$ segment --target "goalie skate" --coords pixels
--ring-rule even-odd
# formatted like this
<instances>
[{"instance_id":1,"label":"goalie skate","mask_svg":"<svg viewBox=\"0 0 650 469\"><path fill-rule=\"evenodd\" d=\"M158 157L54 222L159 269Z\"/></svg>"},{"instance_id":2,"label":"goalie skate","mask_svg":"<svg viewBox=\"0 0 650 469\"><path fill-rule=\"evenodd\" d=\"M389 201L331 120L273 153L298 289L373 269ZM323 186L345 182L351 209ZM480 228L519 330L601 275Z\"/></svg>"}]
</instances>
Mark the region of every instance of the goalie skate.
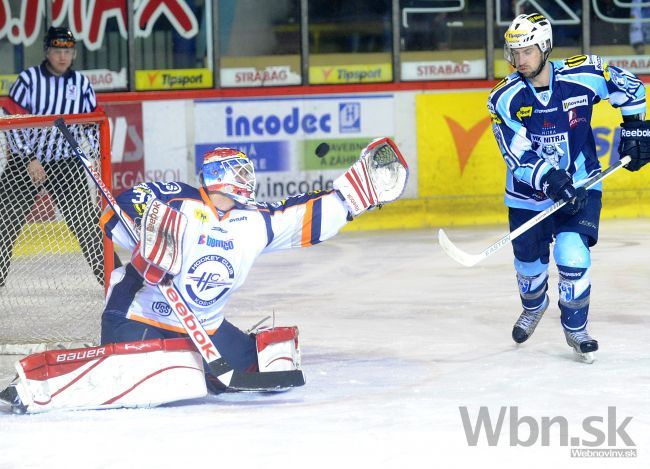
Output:
<instances>
[{"instance_id":1,"label":"goalie skate","mask_svg":"<svg viewBox=\"0 0 650 469\"><path fill-rule=\"evenodd\" d=\"M593 352L598 351L598 342L594 339L590 337L586 329L579 331L570 331L564 330L566 340L568 345L573 348L576 358L579 361L590 364L594 362L595 358Z\"/></svg>"},{"instance_id":2,"label":"goalie skate","mask_svg":"<svg viewBox=\"0 0 650 469\"><path fill-rule=\"evenodd\" d=\"M17 376L5 389L0 392L0 411L9 413L22 414L26 413L26 406L22 402L17 392L16 385L18 378Z\"/></svg>"},{"instance_id":3,"label":"goalie skate","mask_svg":"<svg viewBox=\"0 0 650 469\"><path fill-rule=\"evenodd\" d=\"M512 338L516 343L520 344L526 341L533 333L541 319L549 304L549 300L548 296L545 296L544 302L541 307L534 311L531 311L524 309L513 327L512 334Z\"/></svg>"}]
</instances>

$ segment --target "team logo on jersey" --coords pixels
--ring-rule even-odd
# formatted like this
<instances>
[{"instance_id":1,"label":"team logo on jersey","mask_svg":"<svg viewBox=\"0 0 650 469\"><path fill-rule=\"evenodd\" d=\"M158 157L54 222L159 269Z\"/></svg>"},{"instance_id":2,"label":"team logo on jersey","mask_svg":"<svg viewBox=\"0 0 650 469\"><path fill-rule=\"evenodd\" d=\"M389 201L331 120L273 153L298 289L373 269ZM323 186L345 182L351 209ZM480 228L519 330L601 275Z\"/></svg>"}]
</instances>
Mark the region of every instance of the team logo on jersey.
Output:
<instances>
[{"instance_id":1,"label":"team logo on jersey","mask_svg":"<svg viewBox=\"0 0 650 469\"><path fill-rule=\"evenodd\" d=\"M176 194L180 193L182 189L178 183L172 182L169 183L159 182L150 183L157 187L161 194L169 195Z\"/></svg>"},{"instance_id":2,"label":"team logo on jersey","mask_svg":"<svg viewBox=\"0 0 650 469\"><path fill-rule=\"evenodd\" d=\"M576 97L570 98L562 101L563 112L566 112L576 107L582 106L586 106L589 104L588 95L582 95Z\"/></svg>"},{"instance_id":3,"label":"team logo on jersey","mask_svg":"<svg viewBox=\"0 0 650 469\"><path fill-rule=\"evenodd\" d=\"M531 117L532 113L532 106L523 106L516 112L516 116L519 120L523 120L523 118L527 117Z\"/></svg>"},{"instance_id":4,"label":"team logo on jersey","mask_svg":"<svg viewBox=\"0 0 650 469\"><path fill-rule=\"evenodd\" d=\"M588 56L584 55L578 55L566 59L565 62L568 67L576 67L582 65L588 58Z\"/></svg>"},{"instance_id":5,"label":"team logo on jersey","mask_svg":"<svg viewBox=\"0 0 650 469\"><path fill-rule=\"evenodd\" d=\"M229 250L234 249L234 244L233 240L222 240L216 239L208 235L202 234L199 236L198 245L206 245L212 247L219 248L225 250Z\"/></svg>"},{"instance_id":6,"label":"team logo on jersey","mask_svg":"<svg viewBox=\"0 0 650 469\"><path fill-rule=\"evenodd\" d=\"M218 301L232 287L233 281L235 275L233 266L228 260L219 255L211 254L200 258L193 263L188 270L187 278L190 280L185 286L185 290L193 302L198 305L204 307L209 307Z\"/></svg>"},{"instance_id":7,"label":"team logo on jersey","mask_svg":"<svg viewBox=\"0 0 650 469\"><path fill-rule=\"evenodd\" d=\"M67 99L71 100L75 98L77 94L77 86L74 84L68 84L66 90L66 99Z\"/></svg>"},{"instance_id":8,"label":"team logo on jersey","mask_svg":"<svg viewBox=\"0 0 650 469\"><path fill-rule=\"evenodd\" d=\"M568 156L568 133L559 133L561 134L543 135L532 134L531 139L535 145L534 147L538 155L555 168L559 170L561 161L565 155Z\"/></svg>"},{"instance_id":9,"label":"team logo on jersey","mask_svg":"<svg viewBox=\"0 0 650 469\"><path fill-rule=\"evenodd\" d=\"M161 316L169 316L172 312L172 310L170 306L166 302L162 302L158 301L152 303L152 311L157 314Z\"/></svg>"}]
</instances>

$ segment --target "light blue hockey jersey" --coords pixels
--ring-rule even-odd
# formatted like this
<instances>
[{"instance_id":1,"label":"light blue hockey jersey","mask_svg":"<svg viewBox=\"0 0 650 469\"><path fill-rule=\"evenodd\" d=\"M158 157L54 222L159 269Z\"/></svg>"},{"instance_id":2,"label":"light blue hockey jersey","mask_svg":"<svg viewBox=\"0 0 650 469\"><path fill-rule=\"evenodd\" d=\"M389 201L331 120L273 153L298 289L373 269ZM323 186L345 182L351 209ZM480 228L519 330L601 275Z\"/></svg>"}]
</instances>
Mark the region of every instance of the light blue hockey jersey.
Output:
<instances>
[{"instance_id":1,"label":"light blue hockey jersey","mask_svg":"<svg viewBox=\"0 0 650 469\"><path fill-rule=\"evenodd\" d=\"M613 107L620 108L622 115L646 113L645 90L642 82L634 75L618 67L610 66L597 56L580 55L563 60L551 62L551 77L549 90L537 92L529 82L516 72L501 80L492 90L487 104L492 120L492 129L507 166L505 200L506 206L540 211L553 204L541 191L541 179L552 167L567 170L575 182L594 176L600 171L591 124L593 106L602 100L608 100ZM598 184L594 189L602 190Z\"/></svg>"}]
</instances>

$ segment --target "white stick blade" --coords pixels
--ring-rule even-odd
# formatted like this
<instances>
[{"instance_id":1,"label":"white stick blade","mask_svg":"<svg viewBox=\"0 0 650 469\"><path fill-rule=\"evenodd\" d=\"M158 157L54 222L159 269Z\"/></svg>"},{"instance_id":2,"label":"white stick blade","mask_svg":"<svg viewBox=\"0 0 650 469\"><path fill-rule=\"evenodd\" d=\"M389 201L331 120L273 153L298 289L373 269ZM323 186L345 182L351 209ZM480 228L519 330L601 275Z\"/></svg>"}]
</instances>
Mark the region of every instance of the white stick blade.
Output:
<instances>
[{"instance_id":1,"label":"white stick blade","mask_svg":"<svg viewBox=\"0 0 650 469\"><path fill-rule=\"evenodd\" d=\"M438 240L441 247L446 254L454 260L462 265L469 267L474 266L484 258L480 255L472 255L464 252L454 245L446 234L442 228L438 232Z\"/></svg>"}]
</instances>

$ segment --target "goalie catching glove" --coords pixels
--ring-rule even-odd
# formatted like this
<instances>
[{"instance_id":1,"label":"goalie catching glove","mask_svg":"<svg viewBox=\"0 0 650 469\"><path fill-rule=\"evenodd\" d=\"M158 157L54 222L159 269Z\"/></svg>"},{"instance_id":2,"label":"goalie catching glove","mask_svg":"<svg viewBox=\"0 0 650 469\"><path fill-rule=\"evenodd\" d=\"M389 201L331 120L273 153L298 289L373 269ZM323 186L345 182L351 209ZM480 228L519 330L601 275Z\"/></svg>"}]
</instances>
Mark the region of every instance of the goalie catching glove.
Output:
<instances>
[{"instance_id":1,"label":"goalie catching glove","mask_svg":"<svg viewBox=\"0 0 650 469\"><path fill-rule=\"evenodd\" d=\"M370 209L395 200L401 196L404 191L408 177L408 166L394 142L390 138L384 137L373 141L362 151L359 160L333 182L333 186L340 194L351 215L356 216Z\"/></svg>"},{"instance_id":2,"label":"goalie catching glove","mask_svg":"<svg viewBox=\"0 0 650 469\"><path fill-rule=\"evenodd\" d=\"M627 155L631 156L631 162L625 167L630 171L637 171L650 161L650 121L626 121L621 124L621 131L620 140L618 148L619 157L621 158Z\"/></svg>"},{"instance_id":3,"label":"goalie catching glove","mask_svg":"<svg viewBox=\"0 0 650 469\"><path fill-rule=\"evenodd\" d=\"M160 284L167 275L172 276L176 275L180 272L182 260L181 250L183 238L187 224L187 219L183 213L153 198L148 204L142 218L140 230L140 241L134 249L131 261L132 265L149 284L154 285Z\"/></svg>"}]
</instances>

